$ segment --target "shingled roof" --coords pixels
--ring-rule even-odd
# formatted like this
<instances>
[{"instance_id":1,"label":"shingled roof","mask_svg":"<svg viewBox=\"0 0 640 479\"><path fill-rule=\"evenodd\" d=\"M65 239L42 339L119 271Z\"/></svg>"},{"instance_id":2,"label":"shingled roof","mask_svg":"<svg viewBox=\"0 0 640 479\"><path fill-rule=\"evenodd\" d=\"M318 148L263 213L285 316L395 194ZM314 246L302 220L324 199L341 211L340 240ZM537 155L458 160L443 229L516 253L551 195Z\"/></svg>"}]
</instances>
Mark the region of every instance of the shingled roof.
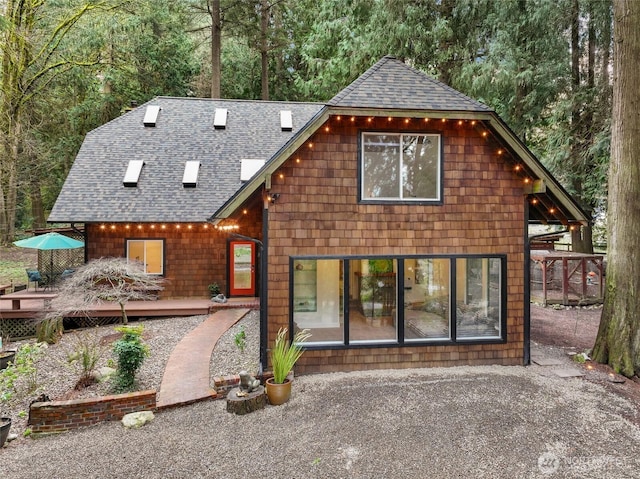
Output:
<instances>
[{"instance_id":1,"label":"shingled roof","mask_svg":"<svg viewBox=\"0 0 640 479\"><path fill-rule=\"evenodd\" d=\"M382 108L387 109L410 110L459 111L472 112L490 112L491 108L470 98L448 86L411 67L391 56L385 56L329 101L328 105L333 107Z\"/></svg>"},{"instance_id":2,"label":"shingled roof","mask_svg":"<svg viewBox=\"0 0 640 479\"><path fill-rule=\"evenodd\" d=\"M87 135L48 220L54 222L192 222L215 221L228 217L262 185L271 174L333 114L408 115L477 119L483 121L527 166L534 177L544 180L550 203L561 202L570 213L566 219L586 223L589 218L561 186L491 108L476 101L390 56L385 56L326 104L310 103L198 99L160 97L94 130ZM242 159L259 159L267 161L260 173L244 183L239 179ZM137 186L127 188L122 182L130 160L145 161ZM200 161L196 188L184 188L182 181L186 161ZM155 127L143 126L143 119L149 104L161 108ZM226 129L214 129L214 115L217 108L229 110ZM283 131L280 122L281 110L291 110L293 118L293 130ZM532 219L547 221L541 205L531 211Z\"/></svg>"},{"instance_id":3,"label":"shingled roof","mask_svg":"<svg viewBox=\"0 0 640 479\"><path fill-rule=\"evenodd\" d=\"M56 222L204 222L241 188L240 171L242 159L257 159L268 160L323 108L322 104L310 103L197 99L159 97L90 132L86 137L48 220ZM125 187L122 182L130 160L141 160L145 163L136 187ZM186 161L200 161L197 187L185 188L182 183ZM143 119L148 105L160 106L156 127L143 126ZM228 121L225 129L215 129L213 124L216 108L228 109ZM282 131L280 120L280 110L292 111L293 130Z\"/></svg>"}]
</instances>

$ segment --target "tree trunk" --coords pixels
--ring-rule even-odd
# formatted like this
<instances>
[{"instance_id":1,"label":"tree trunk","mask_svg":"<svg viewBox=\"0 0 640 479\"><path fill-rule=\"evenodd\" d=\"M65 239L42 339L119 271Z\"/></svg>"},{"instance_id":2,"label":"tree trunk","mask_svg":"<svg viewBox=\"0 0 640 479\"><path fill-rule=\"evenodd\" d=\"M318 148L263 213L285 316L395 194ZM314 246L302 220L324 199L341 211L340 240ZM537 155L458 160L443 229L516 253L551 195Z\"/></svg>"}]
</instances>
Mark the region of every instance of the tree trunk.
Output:
<instances>
[{"instance_id":1,"label":"tree trunk","mask_svg":"<svg viewBox=\"0 0 640 479\"><path fill-rule=\"evenodd\" d=\"M268 50L269 52L268 37L269 5L267 0L261 0L261 6L260 10L261 14L260 33L261 72L261 100L269 100Z\"/></svg>"},{"instance_id":2,"label":"tree trunk","mask_svg":"<svg viewBox=\"0 0 640 479\"><path fill-rule=\"evenodd\" d=\"M221 97L221 23L220 0L212 0L210 13L212 22L211 29L211 98L216 99Z\"/></svg>"},{"instance_id":3,"label":"tree trunk","mask_svg":"<svg viewBox=\"0 0 640 479\"><path fill-rule=\"evenodd\" d=\"M128 324L128 317L126 313L125 307L125 303L123 302L119 302L120 308L121 308L122 320L122 324Z\"/></svg>"},{"instance_id":4,"label":"tree trunk","mask_svg":"<svg viewBox=\"0 0 640 479\"><path fill-rule=\"evenodd\" d=\"M635 0L614 0L614 74L611 155L609 174L608 220L608 259L605 298L600 325L592 356L596 361L609 364L616 372L629 377L640 373L640 274L638 268L640 261L640 162L638 158L640 151L640 118L637 113L640 108L640 78L637 74L636 60L640 57L640 3Z\"/></svg>"},{"instance_id":5,"label":"tree trunk","mask_svg":"<svg viewBox=\"0 0 640 479\"><path fill-rule=\"evenodd\" d=\"M31 207L32 227L36 229L46 227L46 221L42 197L40 175L37 165L38 158L34 153L30 155L30 162L32 171L29 175L29 192Z\"/></svg>"}]
</instances>

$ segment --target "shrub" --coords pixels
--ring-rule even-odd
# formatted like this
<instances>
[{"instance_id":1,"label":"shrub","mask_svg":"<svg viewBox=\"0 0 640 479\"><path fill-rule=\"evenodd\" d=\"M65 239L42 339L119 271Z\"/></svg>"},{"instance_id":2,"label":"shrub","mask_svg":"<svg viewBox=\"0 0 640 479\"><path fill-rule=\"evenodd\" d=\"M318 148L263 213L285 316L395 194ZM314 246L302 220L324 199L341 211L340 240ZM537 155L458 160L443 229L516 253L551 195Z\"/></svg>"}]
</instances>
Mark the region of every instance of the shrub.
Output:
<instances>
[{"instance_id":1,"label":"shrub","mask_svg":"<svg viewBox=\"0 0 640 479\"><path fill-rule=\"evenodd\" d=\"M93 374L98 363L104 354L106 347L101 345L98 337L87 333L78 333L73 335L73 341L72 350L67 353L67 362L80 370L80 377L76 385L76 389L88 386L95 381Z\"/></svg>"},{"instance_id":2,"label":"shrub","mask_svg":"<svg viewBox=\"0 0 640 479\"><path fill-rule=\"evenodd\" d=\"M43 354L43 345L36 343L28 343L21 346L16 353L15 361L6 368L0 371L0 402L8 402L17 393L20 397L26 396L36 391L39 386L37 379L37 369L36 365L37 361Z\"/></svg>"},{"instance_id":3,"label":"shrub","mask_svg":"<svg viewBox=\"0 0 640 479\"><path fill-rule=\"evenodd\" d=\"M115 389L119 392L130 390L133 388L136 373L149 353L148 346L143 343L141 337L144 326L122 326L114 329L123 334L122 338L115 342L113 350L117 358L117 368L115 378Z\"/></svg>"},{"instance_id":4,"label":"shrub","mask_svg":"<svg viewBox=\"0 0 640 479\"><path fill-rule=\"evenodd\" d=\"M242 354L244 352L246 345L246 334L244 328L244 326L240 326L240 331L235 334L234 337L234 342Z\"/></svg>"}]
</instances>

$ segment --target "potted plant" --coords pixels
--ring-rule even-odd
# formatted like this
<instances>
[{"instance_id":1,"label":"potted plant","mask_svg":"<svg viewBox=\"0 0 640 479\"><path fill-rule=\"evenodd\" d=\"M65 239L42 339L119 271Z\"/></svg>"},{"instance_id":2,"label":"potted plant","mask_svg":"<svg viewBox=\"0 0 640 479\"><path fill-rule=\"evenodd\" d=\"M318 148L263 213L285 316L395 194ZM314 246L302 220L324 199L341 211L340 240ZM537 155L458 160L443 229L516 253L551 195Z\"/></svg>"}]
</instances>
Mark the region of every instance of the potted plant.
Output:
<instances>
[{"instance_id":1,"label":"potted plant","mask_svg":"<svg viewBox=\"0 0 640 479\"><path fill-rule=\"evenodd\" d=\"M12 421L11 417L0 417L0 448L4 447L4 444L8 437Z\"/></svg>"},{"instance_id":2,"label":"potted plant","mask_svg":"<svg viewBox=\"0 0 640 479\"><path fill-rule=\"evenodd\" d=\"M273 375L273 377L266 380L266 392L270 404L275 405L285 404L289 400L291 393L291 378L288 377L297 361L304 352L302 344L312 335L305 329L296 333L291 344L287 338L287 328L280 328L277 335L274 345L270 352L270 358Z\"/></svg>"},{"instance_id":3,"label":"potted plant","mask_svg":"<svg viewBox=\"0 0 640 479\"><path fill-rule=\"evenodd\" d=\"M15 360L15 356L16 352L15 350L6 350L5 346L9 341L8 335L4 335L4 331L0 331L0 370L7 368L9 364Z\"/></svg>"},{"instance_id":4,"label":"potted plant","mask_svg":"<svg viewBox=\"0 0 640 479\"><path fill-rule=\"evenodd\" d=\"M208 285L208 290L209 290L212 297L214 297L222 293L218 284L219 283L213 283Z\"/></svg>"}]
</instances>

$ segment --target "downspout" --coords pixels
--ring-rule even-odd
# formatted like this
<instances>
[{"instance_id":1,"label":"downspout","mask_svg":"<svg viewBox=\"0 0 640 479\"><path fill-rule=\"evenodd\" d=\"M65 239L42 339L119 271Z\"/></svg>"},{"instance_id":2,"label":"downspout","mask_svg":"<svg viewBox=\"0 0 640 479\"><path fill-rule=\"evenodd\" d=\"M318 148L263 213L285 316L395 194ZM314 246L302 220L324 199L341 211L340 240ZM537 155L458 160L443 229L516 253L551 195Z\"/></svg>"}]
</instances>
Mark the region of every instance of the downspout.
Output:
<instances>
[{"instance_id":1,"label":"downspout","mask_svg":"<svg viewBox=\"0 0 640 479\"><path fill-rule=\"evenodd\" d=\"M523 366L530 365L531 359L531 349L530 345L531 327L531 306L530 302L531 296L530 271L530 240L528 236L529 220L529 201L525 195L525 216L526 220L524 224L524 269L523 273L524 287L524 299L523 324L524 328L523 337Z\"/></svg>"},{"instance_id":2,"label":"downspout","mask_svg":"<svg viewBox=\"0 0 640 479\"><path fill-rule=\"evenodd\" d=\"M268 200L265 199L263 205L262 245L260 261L261 267L260 298L260 335L259 358L259 375L263 375L267 368L267 361L268 323L267 317L268 313L268 223L269 219L268 208Z\"/></svg>"}]
</instances>

